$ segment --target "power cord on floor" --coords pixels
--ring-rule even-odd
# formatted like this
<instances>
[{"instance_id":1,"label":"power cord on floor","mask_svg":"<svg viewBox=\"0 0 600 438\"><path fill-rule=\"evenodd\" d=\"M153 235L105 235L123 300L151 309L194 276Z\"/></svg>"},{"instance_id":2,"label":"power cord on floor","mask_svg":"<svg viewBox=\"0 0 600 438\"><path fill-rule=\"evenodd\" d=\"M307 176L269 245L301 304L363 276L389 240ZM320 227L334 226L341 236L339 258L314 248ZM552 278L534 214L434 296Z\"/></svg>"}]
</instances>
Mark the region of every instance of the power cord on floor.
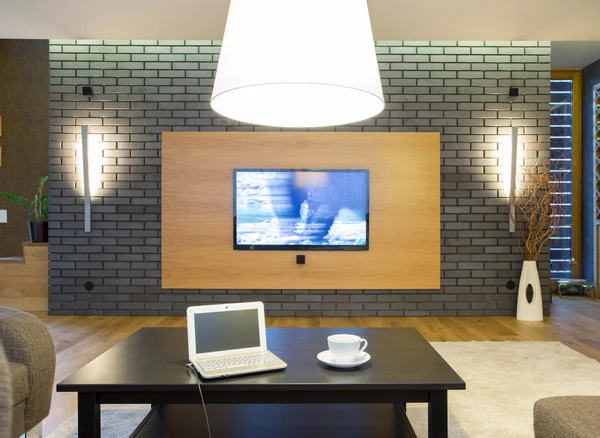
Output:
<instances>
[{"instance_id":1,"label":"power cord on floor","mask_svg":"<svg viewBox=\"0 0 600 438\"><path fill-rule=\"evenodd\" d=\"M203 396L201 386L201 379L199 374L195 367L190 363L189 363L185 366L190 369L191 369L193 373L196 378L199 391L205 415L208 433L208 438L212 438L210 426L207 412L206 407Z\"/></svg>"}]
</instances>

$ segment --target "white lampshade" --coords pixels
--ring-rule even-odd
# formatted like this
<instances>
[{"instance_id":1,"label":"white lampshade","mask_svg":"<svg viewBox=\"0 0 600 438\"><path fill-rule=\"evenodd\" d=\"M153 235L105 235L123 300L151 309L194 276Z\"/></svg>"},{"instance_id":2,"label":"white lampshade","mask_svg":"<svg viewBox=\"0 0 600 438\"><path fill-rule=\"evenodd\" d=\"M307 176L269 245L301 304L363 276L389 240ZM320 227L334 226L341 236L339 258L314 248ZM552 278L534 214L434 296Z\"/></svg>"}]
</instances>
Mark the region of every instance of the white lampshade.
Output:
<instances>
[{"instance_id":1,"label":"white lampshade","mask_svg":"<svg viewBox=\"0 0 600 438\"><path fill-rule=\"evenodd\" d=\"M366 0L231 0L210 106L218 113L232 119L253 124L283 127L312 127L337 125L360 121L375 116L384 109L384 101Z\"/></svg>"}]
</instances>

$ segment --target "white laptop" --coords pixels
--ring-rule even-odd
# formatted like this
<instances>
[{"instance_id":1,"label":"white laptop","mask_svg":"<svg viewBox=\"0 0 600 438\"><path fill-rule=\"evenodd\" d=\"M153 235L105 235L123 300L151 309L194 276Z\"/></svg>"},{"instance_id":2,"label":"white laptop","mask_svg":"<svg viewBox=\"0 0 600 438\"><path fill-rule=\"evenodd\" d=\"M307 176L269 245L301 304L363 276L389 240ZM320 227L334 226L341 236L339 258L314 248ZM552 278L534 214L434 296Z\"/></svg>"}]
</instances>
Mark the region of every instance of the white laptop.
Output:
<instances>
[{"instance_id":1,"label":"white laptop","mask_svg":"<svg viewBox=\"0 0 600 438\"><path fill-rule=\"evenodd\" d=\"M253 302L217 305L197 306L187 308L188 349L190 361L204 379L208 379L283 369L288 365L267 349L264 309L263 302Z\"/></svg>"}]
</instances>

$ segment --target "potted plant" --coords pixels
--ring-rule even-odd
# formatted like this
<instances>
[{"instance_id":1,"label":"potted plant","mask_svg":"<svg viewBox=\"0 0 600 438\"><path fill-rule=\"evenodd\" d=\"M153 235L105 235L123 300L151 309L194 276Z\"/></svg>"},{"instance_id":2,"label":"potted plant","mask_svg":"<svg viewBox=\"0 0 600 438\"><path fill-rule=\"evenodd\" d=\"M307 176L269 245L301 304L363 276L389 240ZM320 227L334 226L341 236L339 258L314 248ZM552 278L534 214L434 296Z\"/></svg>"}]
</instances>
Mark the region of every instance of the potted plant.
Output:
<instances>
[{"instance_id":1,"label":"potted plant","mask_svg":"<svg viewBox=\"0 0 600 438\"><path fill-rule=\"evenodd\" d=\"M48 194L43 192L48 176L41 178L38 185L37 192L31 200L27 198L4 192L0 192L0 198L5 198L17 204L18 206L27 208L28 215L30 219L28 222L29 233L31 242L48 242Z\"/></svg>"},{"instance_id":2,"label":"potted plant","mask_svg":"<svg viewBox=\"0 0 600 438\"><path fill-rule=\"evenodd\" d=\"M541 252L549 240L556 232L563 223L564 218L560 195L562 184L550 170L548 162L544 162L541 166L526 166L523 170L521 188L517 189L514 197L509 201L511 218L514 223L523 263L519 284L517 306L517 319L528 321L543 321L543 310L541 289L537 265L537 261ZM531 301L527 298L527 292L530 287L533 293Z\"/></svg>"}]
</instances>

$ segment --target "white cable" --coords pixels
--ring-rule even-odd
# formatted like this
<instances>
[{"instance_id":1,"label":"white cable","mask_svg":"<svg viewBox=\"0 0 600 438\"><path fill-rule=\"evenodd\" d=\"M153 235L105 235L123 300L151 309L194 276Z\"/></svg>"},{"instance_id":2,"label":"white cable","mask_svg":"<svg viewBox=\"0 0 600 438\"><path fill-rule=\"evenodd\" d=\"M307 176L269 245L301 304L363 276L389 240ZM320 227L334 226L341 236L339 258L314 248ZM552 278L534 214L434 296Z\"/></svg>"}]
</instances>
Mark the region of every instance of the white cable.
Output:
<instances>
[{"instance_id":1,"label":"white cable","mask_svg":"<svg viewBox=\"0 0 600 438\"><path fill-rule=\"evenodd\" d=\"M208 433L208 438L212 438L210 426L207 412L206 408L201 387L200 378L197 371L194 366L190 363L189 363L185 366L191 369L193 373L196 378L198 387L200 394L203 407L205 415Z\"/></svg>"}]
</instances>

